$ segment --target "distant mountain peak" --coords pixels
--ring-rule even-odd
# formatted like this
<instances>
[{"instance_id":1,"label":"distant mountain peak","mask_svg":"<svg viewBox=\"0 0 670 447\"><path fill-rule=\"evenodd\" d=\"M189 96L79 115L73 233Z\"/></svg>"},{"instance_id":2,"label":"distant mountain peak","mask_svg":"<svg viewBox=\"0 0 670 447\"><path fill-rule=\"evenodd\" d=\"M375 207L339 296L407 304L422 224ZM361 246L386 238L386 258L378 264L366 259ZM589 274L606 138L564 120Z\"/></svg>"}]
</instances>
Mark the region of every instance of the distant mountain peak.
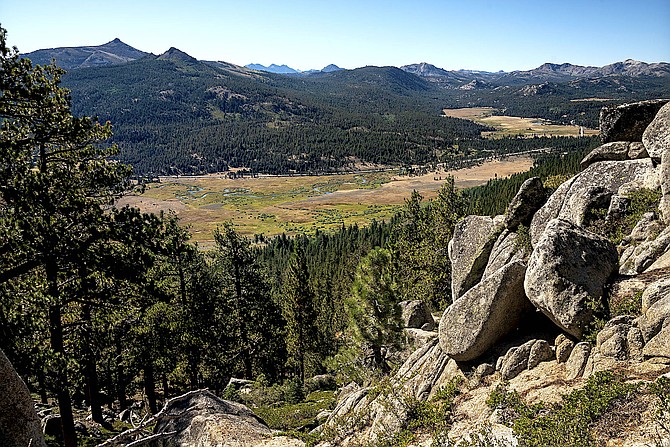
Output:
<instances>
[{"instance_id":1,"label":"distant mountain peak","mask_svg":"<svg viewBox=\"0 0 670 447\"><path fill-rule=\"evenodd\" d=\"M29 58L34 64L47 65L54 59L57 65L67 70L72 69L121 64L145 57L148 53L142 52L123 42L118 38L115 39L102 45L95 46L63 47L37 50L23 55L24 57Z\"/></svg>"},{"instance_id":2,"label":"distant mountain peak","mask_svg":"<svg viewBox=\"0 0 670 447\"><path fill-rule=\"evenodd\" d=\"M320 71L325 73L343 70L343 69L338 66L334 64L329 64Z\"/></svg>"},{"instance_id":3,"label":"distant mountain peak","mask_svg":"<svg viewBox=\"0 0 670 447\"><path fill-rule=\"evenodd\" d=\"M170 47L167 51L157 57L157 59L162 60L169 60L185 62L194 63L192 62L197 62L197 59L178 49L174 47Z\"/></svg>"},{"instance_id":4,"label":"distant mountain peak","mask_svg":"<svg viewBox=\"0 0 670 447\"><path fill-rule=\"evenodd\" d=\"M280 65L272 64L269 66L265 66L261 64L252 63L245 66L247 68L255 70L262 71L279 74L296 74L301 72L292 68L284 64Z\"/></svg>"}]
</instances>

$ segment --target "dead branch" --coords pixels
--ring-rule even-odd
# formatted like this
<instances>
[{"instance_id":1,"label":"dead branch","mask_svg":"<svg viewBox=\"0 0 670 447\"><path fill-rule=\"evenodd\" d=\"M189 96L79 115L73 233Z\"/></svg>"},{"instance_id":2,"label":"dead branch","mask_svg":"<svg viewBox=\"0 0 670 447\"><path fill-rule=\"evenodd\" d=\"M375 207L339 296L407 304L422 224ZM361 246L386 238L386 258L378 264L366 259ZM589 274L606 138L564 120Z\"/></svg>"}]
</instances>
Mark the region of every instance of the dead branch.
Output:
<instances>
[{"instance_id":1,"label":"dead branch","mask_svg":"<svg viewBox=\"0 0 670 447\"><path fill-rule=\"evenodd\" d=\"M147 428L158 420L164 418L175 419L188 412L196 407L191 407L177 414L167 414L168 408L172 404L186 400L192 396L208 390L201 389L191 391L179 396L177 396L166 401L162 409L157 413L151 417L143 421L136 427L127 430L115 436L96 446L97 447L107 447L120 446L131 447L138 446L155 439L159 439L163 437L169 437L177 432L171 432L159 433L152 435L147 435ZM136 440L131 439L139 434L144 436Z\"/></svg>"}]
</instances>

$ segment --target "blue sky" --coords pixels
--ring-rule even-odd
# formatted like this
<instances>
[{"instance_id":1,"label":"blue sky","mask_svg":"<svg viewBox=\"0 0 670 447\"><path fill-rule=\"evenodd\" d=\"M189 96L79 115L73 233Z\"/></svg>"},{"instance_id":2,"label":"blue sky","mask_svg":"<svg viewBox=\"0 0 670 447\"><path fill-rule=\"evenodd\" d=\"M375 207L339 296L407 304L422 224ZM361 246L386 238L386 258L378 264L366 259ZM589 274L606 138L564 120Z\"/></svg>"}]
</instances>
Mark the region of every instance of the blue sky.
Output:
<instances>
[{"instance_id":1,"label":"blue sky","mask_svg":"<svg viewBox=\"0 0 670 447\"><path fill-rule=\"evenodd\" d=\"M358 0L210 0L192 1L116 0L108 2L53 0L0 0L0 24L7 29L9 43L26 52L42 48L102 44L117 37L133 47L159 55L173 45L199 59L221 60L242 65L250 63L283 63L298 69L322 68L332 62L346 69L369 65L403 65L425 61L446 69L510 70L535 68L545 62L600 66L629 58L650 62L670 62L670 0L565 0L561 1L479 0Z\"/></svg>"}]
</instances>

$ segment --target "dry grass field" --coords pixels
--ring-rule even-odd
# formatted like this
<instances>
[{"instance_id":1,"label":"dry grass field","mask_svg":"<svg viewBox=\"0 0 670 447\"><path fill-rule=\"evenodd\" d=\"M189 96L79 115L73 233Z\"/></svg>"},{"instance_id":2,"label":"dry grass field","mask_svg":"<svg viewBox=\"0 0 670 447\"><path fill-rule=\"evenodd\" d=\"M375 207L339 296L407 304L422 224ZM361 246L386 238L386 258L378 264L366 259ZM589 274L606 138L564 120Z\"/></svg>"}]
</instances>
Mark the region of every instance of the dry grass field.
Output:
<instances>
[{"instance_id":1,"label":"dry grass field","mask_svg":"<svg viewBox=\"0 0 670 447\"><path fill-rule=\"evenodd\" d=\"M149 212L173 211L182 223L189 226L194 240L206 247L213 241L212 231L221 223L230 220L241 234L262 234L269 236L284 233L290 234L313 233L317 230L328 230L355 223L365 225L373 219L382 220L392 216L414 189L427 198L434 197L448 175L454 176L457 187L464 188L482 184L495 176L499 178L527 170L532 166L532 160L526 156L488 162L476 167L449 172L439 171L420 176L397 176L390 172L317 176L275 177L264 176L258 178L228 179L221 175L162 178L160 183L150 184L142 195L125 196L120 202L121 206L128 204Z\"/></svg>"},{"instance_id":2,"label":"dry grass field","mask_svg":"<svg viewBox=\"0 0 670 447\"><path fill-rule=\"evenodd\" d=\"M553 124L546 120L537 118L526 118L506 116L497 116L492 114L497 110L490 107L472 107L474 108L444 109L443 112L446 116L457 118L465 119L495 128L497 131L489 132L482 132L482 136L488 138L500 138L506 136L521 136L525 137L546 136L580 136L580 126L561 125ZM583 128L584 136L597 135L598 131L593 129Z\"/></svg>"}]
</instances>

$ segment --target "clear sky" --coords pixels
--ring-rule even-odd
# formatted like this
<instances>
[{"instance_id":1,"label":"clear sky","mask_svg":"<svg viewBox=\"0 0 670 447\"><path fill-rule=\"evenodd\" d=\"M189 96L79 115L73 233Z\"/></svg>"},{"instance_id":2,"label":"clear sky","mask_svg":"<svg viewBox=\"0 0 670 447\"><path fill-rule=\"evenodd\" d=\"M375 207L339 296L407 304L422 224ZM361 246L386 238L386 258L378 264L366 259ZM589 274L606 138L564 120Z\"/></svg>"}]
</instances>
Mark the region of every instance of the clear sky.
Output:
<instances>
[{"instance_id":1,"label":"clear sky","mask_svg":"<svg viewBox=\"0 0 670 447\"><path fill-rule=\"evenodd\" d=\"M321 68L332 63L348 69L368 65L403 65L425 61L446 69L519 70L534 68L546 62L601 66L630 58L647 62L670 62L670 0L535 0L282 0L114 0L108 1L0 0L0 24L7 29L9 43L24 53L43 48L103 44L117 37L137 49L158 54L173 46L199 59L224 61L242 65L250 63L285 64L297 69Z\"/></svg>"}]
</instances>

